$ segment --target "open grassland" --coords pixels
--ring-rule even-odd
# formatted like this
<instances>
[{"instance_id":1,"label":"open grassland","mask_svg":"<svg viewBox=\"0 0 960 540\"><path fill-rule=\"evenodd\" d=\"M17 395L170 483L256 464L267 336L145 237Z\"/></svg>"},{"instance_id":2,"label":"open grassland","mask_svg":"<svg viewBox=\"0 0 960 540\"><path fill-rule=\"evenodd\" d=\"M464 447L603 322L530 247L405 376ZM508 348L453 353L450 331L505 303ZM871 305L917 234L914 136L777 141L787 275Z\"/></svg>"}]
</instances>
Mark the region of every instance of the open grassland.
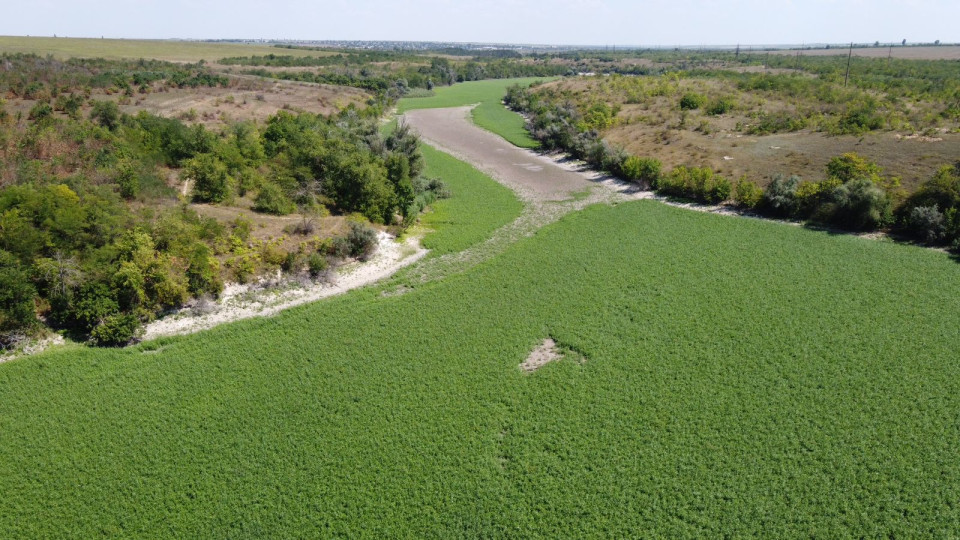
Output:
<instances>
[{"instance_id":1,"label":"open grassland","mask_svg":"<svg viewBox=\"0 0 960 540\"><path fill-rule=\"evenodd\" d=\"M960 60L960 46L954 45L946 45L942 46L913 46L905 47L901 46L859 47L853 48L852 52L854 56L870 58L893 58L919 60ZM829 49L815 49L799 51L802 56L826 56L847 55L851 50L846 47L837 47ZM781 50L772 52L779 54L797 55L797 50Z\"/></svg>"},{"instance_id":2,"label":"open grassland","mask_svg":"<svg viewBox=\"0 0 960 540\"><path fill-rule=\"evenodd\" d=\"M696 213L644 201L574 213L474 268L387 298L376 287L289 311L271 319L246 321L194 336L153 342L125 350L68 349L0 365L0 537L32 537L607 536L942 537L960 534L960 424L960 368L955 360L960 341L960 266L943 253L771 223ZM550 336L567 356L528 375L517 368L529 352Z\"/></svg>"},{"instance_id":3,"label":"open grassland","mask_svg":"<svg viewBox=\"0 0 960 540\"><path fill-rule=\"evenodd\" d=\"M398 104L399 114L416 109L458 107L467 105L478 104L473 110L473 120L479 126L499 135L514 145L525 148L536 148L539 144L530 137L524 126L524 119L518 114L505 108L502 103L507 88L516 84L527 86L535 82L551 80L548 78L520 78L477 81L462 83L447 87L438 87L434 89L435 95L431 97L402 99Z\"/></svg>"},{"instance_id":4,"label":"open grassland","mask_svg":"<svg viewBox=\"0 0 960 540\"><path fill-rule=\"evenodd\" d=\"M175 62L196 62L202 60L213 62L221 58L233 56L280 54L295 56L324 56L333 54L327 51L320 51L301 49L281 49L268 45L161 40L103 39L83 38L0 36L0 52L15 53L31 53L41 55L52 55L58 58L80 57L114 59L154 59Z\"/></svg>"},{"instance_id":5,"label":"open grassland","mask_svg":"<svg viewBox=\"0 0 960 540\"><path fill-rule=\"evenodd\" d=\"M422 245L436 255L461 251L487 238L495 229L508 223L518 216L523 205L509 189L493 181L468 164L424 144L421 148L426 164L425 173L427 177L440 177L451 191L451 198L438 200L431 205L432 210L421 217L421 223L433 232L423 238Z\"/></svg>"}]
</instances>

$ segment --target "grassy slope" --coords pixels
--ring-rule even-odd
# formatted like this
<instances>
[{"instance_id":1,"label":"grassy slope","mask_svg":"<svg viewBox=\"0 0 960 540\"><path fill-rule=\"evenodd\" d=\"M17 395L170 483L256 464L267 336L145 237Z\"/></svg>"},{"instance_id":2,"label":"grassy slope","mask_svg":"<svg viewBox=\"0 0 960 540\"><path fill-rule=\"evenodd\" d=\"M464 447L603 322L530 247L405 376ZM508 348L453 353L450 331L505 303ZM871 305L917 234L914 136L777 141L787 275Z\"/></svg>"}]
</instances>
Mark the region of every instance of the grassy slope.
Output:
<instances>
[{"instance_id":1,"label":"grassy slope","mask_svg":"<svg viewBox=\"0 0 960 540\"><path fill-rule=\"evenodd\" d=\"M437 201L432 205L432 211L421 217L421 224L434 231L423 238L422 244L436 254L440 254L460 251L487 238L497 228L515 219L522 209L522 204L509 189L493 181L470 165L424 144L422 150L426 163L425 174L429 177L440 177L450 188L453 197Z\"/></svg>"},{"instance_id":2,"label":"grassy slope","mask_svg":"<svg viewBox=\"0 0 960 540\"><path fill-rule=\"evenodd\" d=\"M270 537L351 535L432 537L471 536L721 536L948 536L960 533L960 423L960 367L955 360L960 341L960 266L942 253L769 223L696 213L643 201L614 207L592 206L522 241L494 260L399 296L382 298L373 288L285 312L276 318L241 322L198 335L149 344L141 349L60 351L0 366L0 536ZM570 358L524 376L516 365L547 334L586 357L582 364Z\"/></svg>"},{"instance_id":3,"label":"grassy slope","mask_svg":"<svg viewBox=\"0 0 960 540\"><path fill-rule=\"evenodd\" d=\"M130 58L134 59L147 58L170 61L196 62L202 59L208 62L214 62L224 57L273 54L300 56L325 56L333 53L321 51L298 50L277 48L269 45L255 45L224 43L191 42L167 40L142 40L40 37L0 36L0 52L15 53L34 53L40 55L50 54L58 58L79 57L100 57L110 59Z\"/></svg>"},{"instance_id":4,"label":"grassy slope","mask_svg":"<svg viewBox=\"0 0 960 540\"><path fill-rule=\"evenodd\" d=\"M479 126L499 135L514 145L525 148L536 148L538 143L530 137L525 128L523 118L518 114L508 110L502 105L501 101L508 87L514 84L528 85L536 81L550 80L542 78L521 78L517 79L486 80L461 83L447 87L437 87L435 96L428 98L411 98L400 100L397 111L401 114L409 110L431 108L455 107L474 104L479 104L473 111L473 120Z\"/></svg>"}]
</instances>

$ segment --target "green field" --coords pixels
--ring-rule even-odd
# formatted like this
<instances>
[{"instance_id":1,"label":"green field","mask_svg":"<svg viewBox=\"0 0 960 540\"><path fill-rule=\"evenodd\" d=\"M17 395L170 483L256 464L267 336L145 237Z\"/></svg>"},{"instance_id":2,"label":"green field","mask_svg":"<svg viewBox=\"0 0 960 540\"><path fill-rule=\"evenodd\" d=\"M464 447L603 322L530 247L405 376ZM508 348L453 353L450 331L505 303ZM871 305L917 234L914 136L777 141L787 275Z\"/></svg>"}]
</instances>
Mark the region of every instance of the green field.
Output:
<instances>
[{"instance_id":1,"label":"green field","mask_svg":"<svg viewBox=\"0 0 960 540\"><path fill-rule=\"evenodd\" d=\"M477 81L456 84L448 87L438 87L434 89L435 96L427 98L415 98L401 99L398 105L398 114L417 109L456 107L467 105L479 104L473 111L473 120L477 125L502 137L514 145L525 148L536 148L539 144L530 137L524 126L524 120L520 115L505 108L501 102L508 87L517 84L526 86L534 82L552 80L548 78L520 78Z\"/></svg>"},{"instance_id":2,"label":"green field","mask_svg":"<svg viewBox=\"0 0 960 540\"><path fill-rule=\"evenodd\" d=\"M297 49L281 49L268 45L258 45L227 43L181 41L171 40L147 40L44 37L0 36L0 53L31 53L44 56L49 55L59 58L84 57L114 59L155 59L176 62L195 62L202 60L213 62L225 57L276 54L299 56L324 56L334 53L328 52Z\"/></svg>"},{"instance_id":3,"label":"green field","mask_svg":"<svg viewBox=\"0 0 960 540\"><path fill-rule=\"evenodd\" d=\"M939 252L765 222L704 214L643 201L587 208L522 240L494 259L390 298L379 293L401 280L284 312L275 318L226 325L199 335L154 342L123 350L65 349L0 365L0 537L429 537L580 536L949 537L960 533L960 364L956 363L960 339L960 264ZM548 335L570 352L566 358L527 376L517 368L530 350Z\"/></svg>"},{"instance_id":4,"label":"green field","mask_svg":"<svg viewBox=\"0 0 960 540\"><path fill-rule=\"evenodd\" d=\"M461 251L487 238L495 229L508 223L519 215L522 205L511 190L493 181L468 164L424 144L422 148L426 164L425 175L429 177L439 177L449 186L452 198L436 201L431 207L431 211L421 216L420 222L433 232L424 237L422 245L430 249L434 255Z\"/></svg>"}]
</instances>

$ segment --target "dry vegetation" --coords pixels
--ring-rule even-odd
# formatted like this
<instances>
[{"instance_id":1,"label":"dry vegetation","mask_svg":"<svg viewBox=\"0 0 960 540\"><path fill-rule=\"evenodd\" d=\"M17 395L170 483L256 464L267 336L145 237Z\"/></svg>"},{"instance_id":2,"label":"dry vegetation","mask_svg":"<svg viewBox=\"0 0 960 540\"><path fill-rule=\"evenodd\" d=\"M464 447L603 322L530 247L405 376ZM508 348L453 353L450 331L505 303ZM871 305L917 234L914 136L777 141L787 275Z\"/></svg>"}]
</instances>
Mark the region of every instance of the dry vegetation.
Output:
<instances>
[{"instance_id":1,"label":"dry vegetation","mask_svg":"<svg viewBox=\"0 0 960 540\"><path fill-rule=\"evenodd\" d=\"M43 37L0 36L0 52L15 53L31 53L41 55L50 55L61 59L78 57L116 59L127 59L148 58L173 62L196 62L201 61L212 62L222 57L245 55L261 55L279 52L277 48L267 45L167 40L143 40ZM327 56L331 52L302 49L283 49L283 54L297 56Z\"/></svg>"},{"instance_id":2,"label":"dry vegetation","mask_svg":"<svg viewBox=\"0 0 960 540\"><path fill-rule=\"evenodd\" d=\"M942 165L960 160L960 134L956 133L956 122L947 122L919 137L911 126L924 124L942 104L925 102L908 104L900 120L904 129L868 132L860 135L829 135L814 125L796 131L764 135L750 134L750 127L757 123L758 113L788 117L817 116L831 113L830 106L812 101L798 101L768 93L740 90L734 82L718 78L644 77L611 77L564 79L542 86L538 91L566 97L585 110L595 103L611 104L616 112L615 121L603 132L604 138L635 155L656 157L668 168L683 165L706 166L735 179L743 175L764 185L776 173L793 174L812 179L822 176L826 164L831 157L847 152L856 152L878 163L888 174L901 177L907 189L929 178ZM695 110L681 110L679 102L683 95L692 93L704 96L707 103ZM722 98L729 99L735 106L724 114L712 115L706 110L709 103ZM764 71L759 65L742 68ZM780 74L786 70L769 70Z\"/></svg>"}]
</instances>

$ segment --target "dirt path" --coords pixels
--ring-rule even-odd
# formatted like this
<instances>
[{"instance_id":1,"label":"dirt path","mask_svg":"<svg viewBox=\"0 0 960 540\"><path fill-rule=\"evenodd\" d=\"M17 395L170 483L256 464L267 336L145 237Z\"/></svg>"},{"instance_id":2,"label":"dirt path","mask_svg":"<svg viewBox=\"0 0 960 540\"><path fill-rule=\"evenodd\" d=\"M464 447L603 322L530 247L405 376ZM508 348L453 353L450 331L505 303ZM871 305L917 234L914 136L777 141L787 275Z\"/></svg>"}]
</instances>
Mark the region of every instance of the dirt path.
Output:
<instances>
[{"instance_id":1,"label":"dirt path","mask_svg":"<svg viewBox=\"0 0 960 540\"><path fill-rule=\"evenodd\" d=\"M462 271L501 252L516 241L559 219L566 214L596 203L609 203L655 197L652 192L639 190L636 186L596 172L580 163L560 155L545 155L513 146L498 136L474 125L470 118L470 107L414 110L405 114L403 119L413 127L428 144L467 162L516 192L525 203L523 211L517 219L494 232L489 239L462 252L448 254L427 260L410 270L410 278L429 281Z\"/></svg>"},{"instance_id":2,"label":"dirt path","mask_svg":"<svg viewBox=\"0 0 960 540\"><path fill-rule=\"evenodd\" d=\"M404 115L405 120L421 134L422 138L433 146L461 158L515 190L524 200L558 201L566 200L573 194L593 187L601 177L566 168L549 158L530 151L513 146L499 136L475 126L470 119L470 107L440 109L425 109L410 111Z\"/></svg>"}]
</instances>

